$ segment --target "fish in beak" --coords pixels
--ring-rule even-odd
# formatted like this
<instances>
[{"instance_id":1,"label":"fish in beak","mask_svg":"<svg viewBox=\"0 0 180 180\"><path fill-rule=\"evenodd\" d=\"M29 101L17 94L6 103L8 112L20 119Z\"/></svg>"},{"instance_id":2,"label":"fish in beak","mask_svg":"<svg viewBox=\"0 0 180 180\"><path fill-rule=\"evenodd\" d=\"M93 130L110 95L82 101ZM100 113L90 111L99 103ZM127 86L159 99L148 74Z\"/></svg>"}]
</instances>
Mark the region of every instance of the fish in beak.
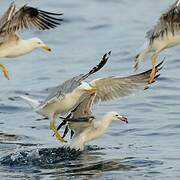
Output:
<instances>
[{"instance_id":1,"label":"fish in beak","mask_svg":"<svg viewBox=\"0 0 180 180\"><path fill-rule=\"evenodd\" d=\"M128 123L128 118L125 116L119 116L118 119L125 122L126 123Z\"/></svg>"}]
</instances>

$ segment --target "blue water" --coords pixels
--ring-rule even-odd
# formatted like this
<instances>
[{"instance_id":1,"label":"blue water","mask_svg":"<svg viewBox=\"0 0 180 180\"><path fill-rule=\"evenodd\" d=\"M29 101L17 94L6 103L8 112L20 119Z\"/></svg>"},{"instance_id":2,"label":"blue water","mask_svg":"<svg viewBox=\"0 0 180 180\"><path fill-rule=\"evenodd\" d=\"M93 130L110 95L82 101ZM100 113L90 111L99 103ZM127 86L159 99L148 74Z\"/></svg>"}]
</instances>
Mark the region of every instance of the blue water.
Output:
<instances>
[{"instance_id":1,"label":"blue water","mask_svg":"<svg viewBox=\"0 0 180 180\"><path fill-rule=\"evenodd\" d=\"M112 75L128 75L133 73L133 58L143 45L145 32L151 28L158 18L161 13L173 2L169 0L140 0L136 1L132 0L93 0L89 1L81 0L63 0L59 1L51 0L44 0L42 1L17 1L17 4L22 5L27 2L31 5L56 12L64 12L64 21L61 26L52 31L40 32L34 31L26 32L21 34L24 38L39 37L53 49L53 53L48 53L38 50L26 56L11 60L6 60L2 59L1 63L5 64L8 67L12 80L8 81L2 76L0 76L1 85L0 90L0 156L1 160L0 171L0 179L44 179L119 179L127 180L134 179L159 179L180 179L180 160L179 156L180 142L180 105L179 101L180 97L180 72L177 71L180 67L179 54L180 46L167 50L160 55L159 61L166 57L164 65L159 80L146 91L140 91L135 94L110 103L97 105L95 109L95 114L100 117L107 111L112 110L128 116L129 120L129 124L114 122L103 137L90 143L86 150L83 153L65 150L62 146L52 135L49 125L49 121L37 121L40 117L29 109L29 107L17 97L20 95L28 94L35 98L42 99L46 97L46 93L45 89L60 84L66 79L78 74L86 72L99 61L102 55L112 49L112 54L108 63L104 69L89 79ZM6 9L11 1L7 0L2 0L0 8L1 12ZM150 67L150 63L148 58L141 69L142 71Z\"/></svg>"}]
</instances>

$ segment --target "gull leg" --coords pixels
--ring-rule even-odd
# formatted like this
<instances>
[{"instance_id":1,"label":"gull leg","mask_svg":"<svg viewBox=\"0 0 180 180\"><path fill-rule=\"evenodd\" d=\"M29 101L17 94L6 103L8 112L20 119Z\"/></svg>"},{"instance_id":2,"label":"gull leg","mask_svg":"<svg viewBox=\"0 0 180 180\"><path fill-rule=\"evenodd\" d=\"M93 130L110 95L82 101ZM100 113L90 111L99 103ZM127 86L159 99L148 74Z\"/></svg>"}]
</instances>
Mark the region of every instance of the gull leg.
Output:
<instances>
[{"instance_id":1,"label":"gull leg","mask_svg":"<svg viewBox=\"0 0 180 180\"><path fill-rule=\"evenodd\" d=\"M152 64L152 70L150 76L149 82L150 84L154 82L154 79L156 75L156 67L155 69L157 60L157 54L153 55L151 60Z\"/></svg>"},{"instance_id":2,"label":"gull leg","mask_svg":"<svg viewBox=\"0 0 180 180\"><path fill-rule=\"evenodd\" d=\"M9 74L7 69L4 65L0 64L0 68L3 72L4 76L9 80L10 80Z\"/></svg>"},{"instance_id":3,"label":"gull leg","mask_svg":"<svg viewBox=\"0 0 180 180\"><path fill-rule=\"evenodd\" d=\"M63 143L67 141L63 140L63 139L57 130L55 123L56 116L54 114L50 122L50 127L52 131L53 131L56 137L59 141Z\"/></svg>"}]
</instances>

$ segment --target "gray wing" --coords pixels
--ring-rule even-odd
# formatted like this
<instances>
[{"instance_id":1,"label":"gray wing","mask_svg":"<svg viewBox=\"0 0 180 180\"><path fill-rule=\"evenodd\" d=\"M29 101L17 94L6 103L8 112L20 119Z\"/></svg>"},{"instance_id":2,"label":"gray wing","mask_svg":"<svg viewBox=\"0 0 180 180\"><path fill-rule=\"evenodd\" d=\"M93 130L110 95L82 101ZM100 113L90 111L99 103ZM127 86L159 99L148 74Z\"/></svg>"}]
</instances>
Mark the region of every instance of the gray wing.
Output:
<instances>
[{"instance_id":1,"label":"gray wing","mask_svg":"<svg viewBox=\"0 0 180 180\"><path fill-rule=\"evenodd\" d=\"M58 100L59 101L63 99L65 95L66 94L71 92L76 88L82 84L80 83L91 75L95 73L104 67L104 66L107 62L111 53L111 51L110 51L104 55L101 60L99 64L91 69L88 73L84 74L81 74L66 81L63 84L56 87L52 88L50 93L48 97L45 100L45 101L40 104L41 108L43 105L43 107L50 103L52 103Z\"/></svg>"},{"instance_id":2,"label":"gray wing","mask_svg":"<svg viewBox=\"0 0 180 180\"><path fill-rule=\"evenodd\" d=\"M99 79L93 80L90 84L97 89L96 96L94 102L95 103L99 102L100 101L108 101L119 98L119 97L123 97L133 93L136 90L141 89L141 90L146 88L147 87L149 83L149 79L151 71L152 70L148 70L148 71L138 74L129 76L127 77L123 77L113 76ZM158 72L161 68L161 66L163 62L160 63L160 64L156 66L156 72ZM159 75L159 74L156 77L156 79Z\"/></svg>"},{"instance_id":3,"label":"gray wing","mask_svg":"<svg viewBox=\"0 0 180 180\"><path fill-rule=\"evenodd\" d=\"M92 107L96 94L91 94L93 95L89 95L74 109L71 113L71 118L66 119L68 122L70 129L74 130L76 135L83 131L83 129L89 127L94 119L94 117L92 113Z\"/></svg>"},{"instance_id":4,"label":"gray wing","mask_svg":"<svg viewBox=\"0 0 180 180\"><path fill-rule=\"evenodd\" d=\"M14 4L11 4L9 11L7 11L2 19L3 24L1 24L0 29L0 33L4 33L9 34L14 33L20 30L25 29L35 28L36 29L42 30L54 28L58 25L59 25L62 20L59 16L63 15L62 14L58 14L45 11L32 7L26 5L21 8L18 10L14 10L16 6ZM13 10L13 13L10 11Z\"/></svg>"},{"instance_id":5,"label":"gray wing","mask_svg":"<svg viewBox=\"0 0 180 180\"><path fill-rule=\"evenodd\" d=\"M168 36L169 32L170 33L173 35L177 33L179 33L180 29L180 0L177 0L166 12L162 14L157 23L153 28L153 29L149 31L146 34L146 36L150 41L151 44L156 38L163 37L161 38Z\"/></svg>"},{"instance_id":6,"label":"gray wing","mask_svg":"<svg viewBox=\"0 0 180 180\"><path fill-rule=\"evenodd\" d=\"M10 6L7 10L2 16L0 19L0 27L4 25L7 21L9 21L14 14L17 10L16 6L13 1L10 5Z\"/></svg>"}]
</instances>

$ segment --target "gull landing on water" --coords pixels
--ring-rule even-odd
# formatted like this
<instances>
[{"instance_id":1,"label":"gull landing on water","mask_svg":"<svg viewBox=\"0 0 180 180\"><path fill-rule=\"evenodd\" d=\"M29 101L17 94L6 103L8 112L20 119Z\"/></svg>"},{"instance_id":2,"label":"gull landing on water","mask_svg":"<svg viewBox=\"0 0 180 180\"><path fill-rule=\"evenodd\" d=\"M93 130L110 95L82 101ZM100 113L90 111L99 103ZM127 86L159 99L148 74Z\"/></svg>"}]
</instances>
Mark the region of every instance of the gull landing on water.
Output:
<instances>
[{"instance_id":1,"label":"gull landing on water","mask_svg":"<svg viewBox=\"0 0 180 180\"><path fill-rule=\"evenodd\" d=\"M106 54L105 54L100 62L97 66L93 68L86 74L81 74L66 81L62 84L56 87L51 89L51 92L47 98L42 102L41 103L35 100L22 96L23 99L32 107L34 111L41 115L50 119L50 127L51 129L54 133L58 140L62 142L64 142L64 141L58 131L55 123L56 119L59 114L62 115L69 112L77 106L83 99L82 95L87 94L91 94L96 92L96 89L85 82L83 81L91 75L98 71L105 65L109 58L109 56L111 52L110 52Z\"/></svg>"},{"instance_id":2,"label":"gull landing on water","mask_svg":"<svg viewBox=\"0 0 180 180\"><path fill-rule=\"evenodd\" d=\"M9 80L10 80L8 71L4 65L0 64L0 68L2 71L5 77Z\"/></svg>"},{"instance_id":3,"label":"gull landing on water","mask_svg":"<svg viewBox=\"0 0 180 180\"><path fill-rule=\"evenodd\" d=\"M96 94L96 93L93 94L88 96L76 107L74 111L72 111L70 115L73 117L65 118L64 121L68 122L68 125L70 129L74 132L72 141L71 141L69 146L73 149L79 150L83 151L85 144L89 142L102 136L105 132L113 120L123 121L127 123L128 123L127 118L127 117L120 115L116 112L109 112L104 116L100 119L94 117L91 110Z\"/></svg>"},{"instance_id":4,"label":"gull landing on water","mask_svg":"<svg viewBox=\"0 0 180 180\"><path fill-rule=\"evenodd\" d=\"M21 56L27 54L31 52L35 49L38 48L42 48L46 50L47 51L51 51L51 50L43 41L38 38L33 38L26 40L20 38L17 34L20 30L34 28L34 29L43 30L55 28L58 24L59 25L62 20L59 16L63 15L62 14L58 14L45 11L32 7L26 5L22 7L19 9L17 8L14 2L13 2L8 9L1 18L0 21L0 58L13 58ZM8 72L4 66L3 71L5 76L9 78L8 73Z\"/></svg>"},{"instance_id":5,"label":"gull landing on water","mask_svg":"<svg viewBox=\"0 0 180 180\"><path fill-rule=\"evenodd\" d=\"M92 106L98 102L114 100L121 97L127 96L132 93L136 90L142 90L146 89L147 85L149 85L149 79L152 69L142 73L129 76L125 77L115 76L106 77L94 80L89 83L90 86L95 88L96 92L90 95L83 94L84 100L80 102L74 110L68 115L58 127L58 131L64 124L68 123L65 129L64 134L62 138L64 138L68 131L70 127L71 131L72 137L72 141L69 146L72 148L83 150L85 144L103 135L113 120L119 120L127 122L127 118L115 112L108 112L105 116L98 120L94 116L92 112ZM161 68L162 62L155 67L156 74ZM159 74L154 78L158 78Z\"/></svg>"},{"instance_id":6,"label":"gull landing on water","mask_svg":"<svg viewBox=\"0 0 180 180\"><path fill-rule=\"evenodd\" d=\"M159 20L152 30L148 31L146 35L147 40L146 45L146 47L136 56L135 63L135 68L137 71L140 61L144 60L145 56L149 54L151 55L152 67L153 65L152 72L150 78L150 83L154 80L155 74L155 66L159 53L165 49L170 48L172 47L180 44L180 0L177 0L168 10L167 12L163 13L159 19Z\"/></svg>"},{"instance_id":7,"label":"gull landing on water","mask_svg":"<svg viewBox=\"0 0 180 180\"><path fill-rule=\"evenodd\" d=\"M84 151L85 144L100 137L105 133L107 129L114 120L117 121L123 121L127 123L128 123L127 118L127 117L120 115L116 112L109 112L100 119L95 119L97 118L91 119L93 118L87 118L88 122L83 122L85 123L80 122L80 123L71 121L70 119L69 123L69 127L75 131L73 132L75 132L72 140L70 144L70 148L82 151L83 149ZM78 123L78 128L77 126ZM81 123L81 125L79 124Z\"/></svg>"}]
</instances>

